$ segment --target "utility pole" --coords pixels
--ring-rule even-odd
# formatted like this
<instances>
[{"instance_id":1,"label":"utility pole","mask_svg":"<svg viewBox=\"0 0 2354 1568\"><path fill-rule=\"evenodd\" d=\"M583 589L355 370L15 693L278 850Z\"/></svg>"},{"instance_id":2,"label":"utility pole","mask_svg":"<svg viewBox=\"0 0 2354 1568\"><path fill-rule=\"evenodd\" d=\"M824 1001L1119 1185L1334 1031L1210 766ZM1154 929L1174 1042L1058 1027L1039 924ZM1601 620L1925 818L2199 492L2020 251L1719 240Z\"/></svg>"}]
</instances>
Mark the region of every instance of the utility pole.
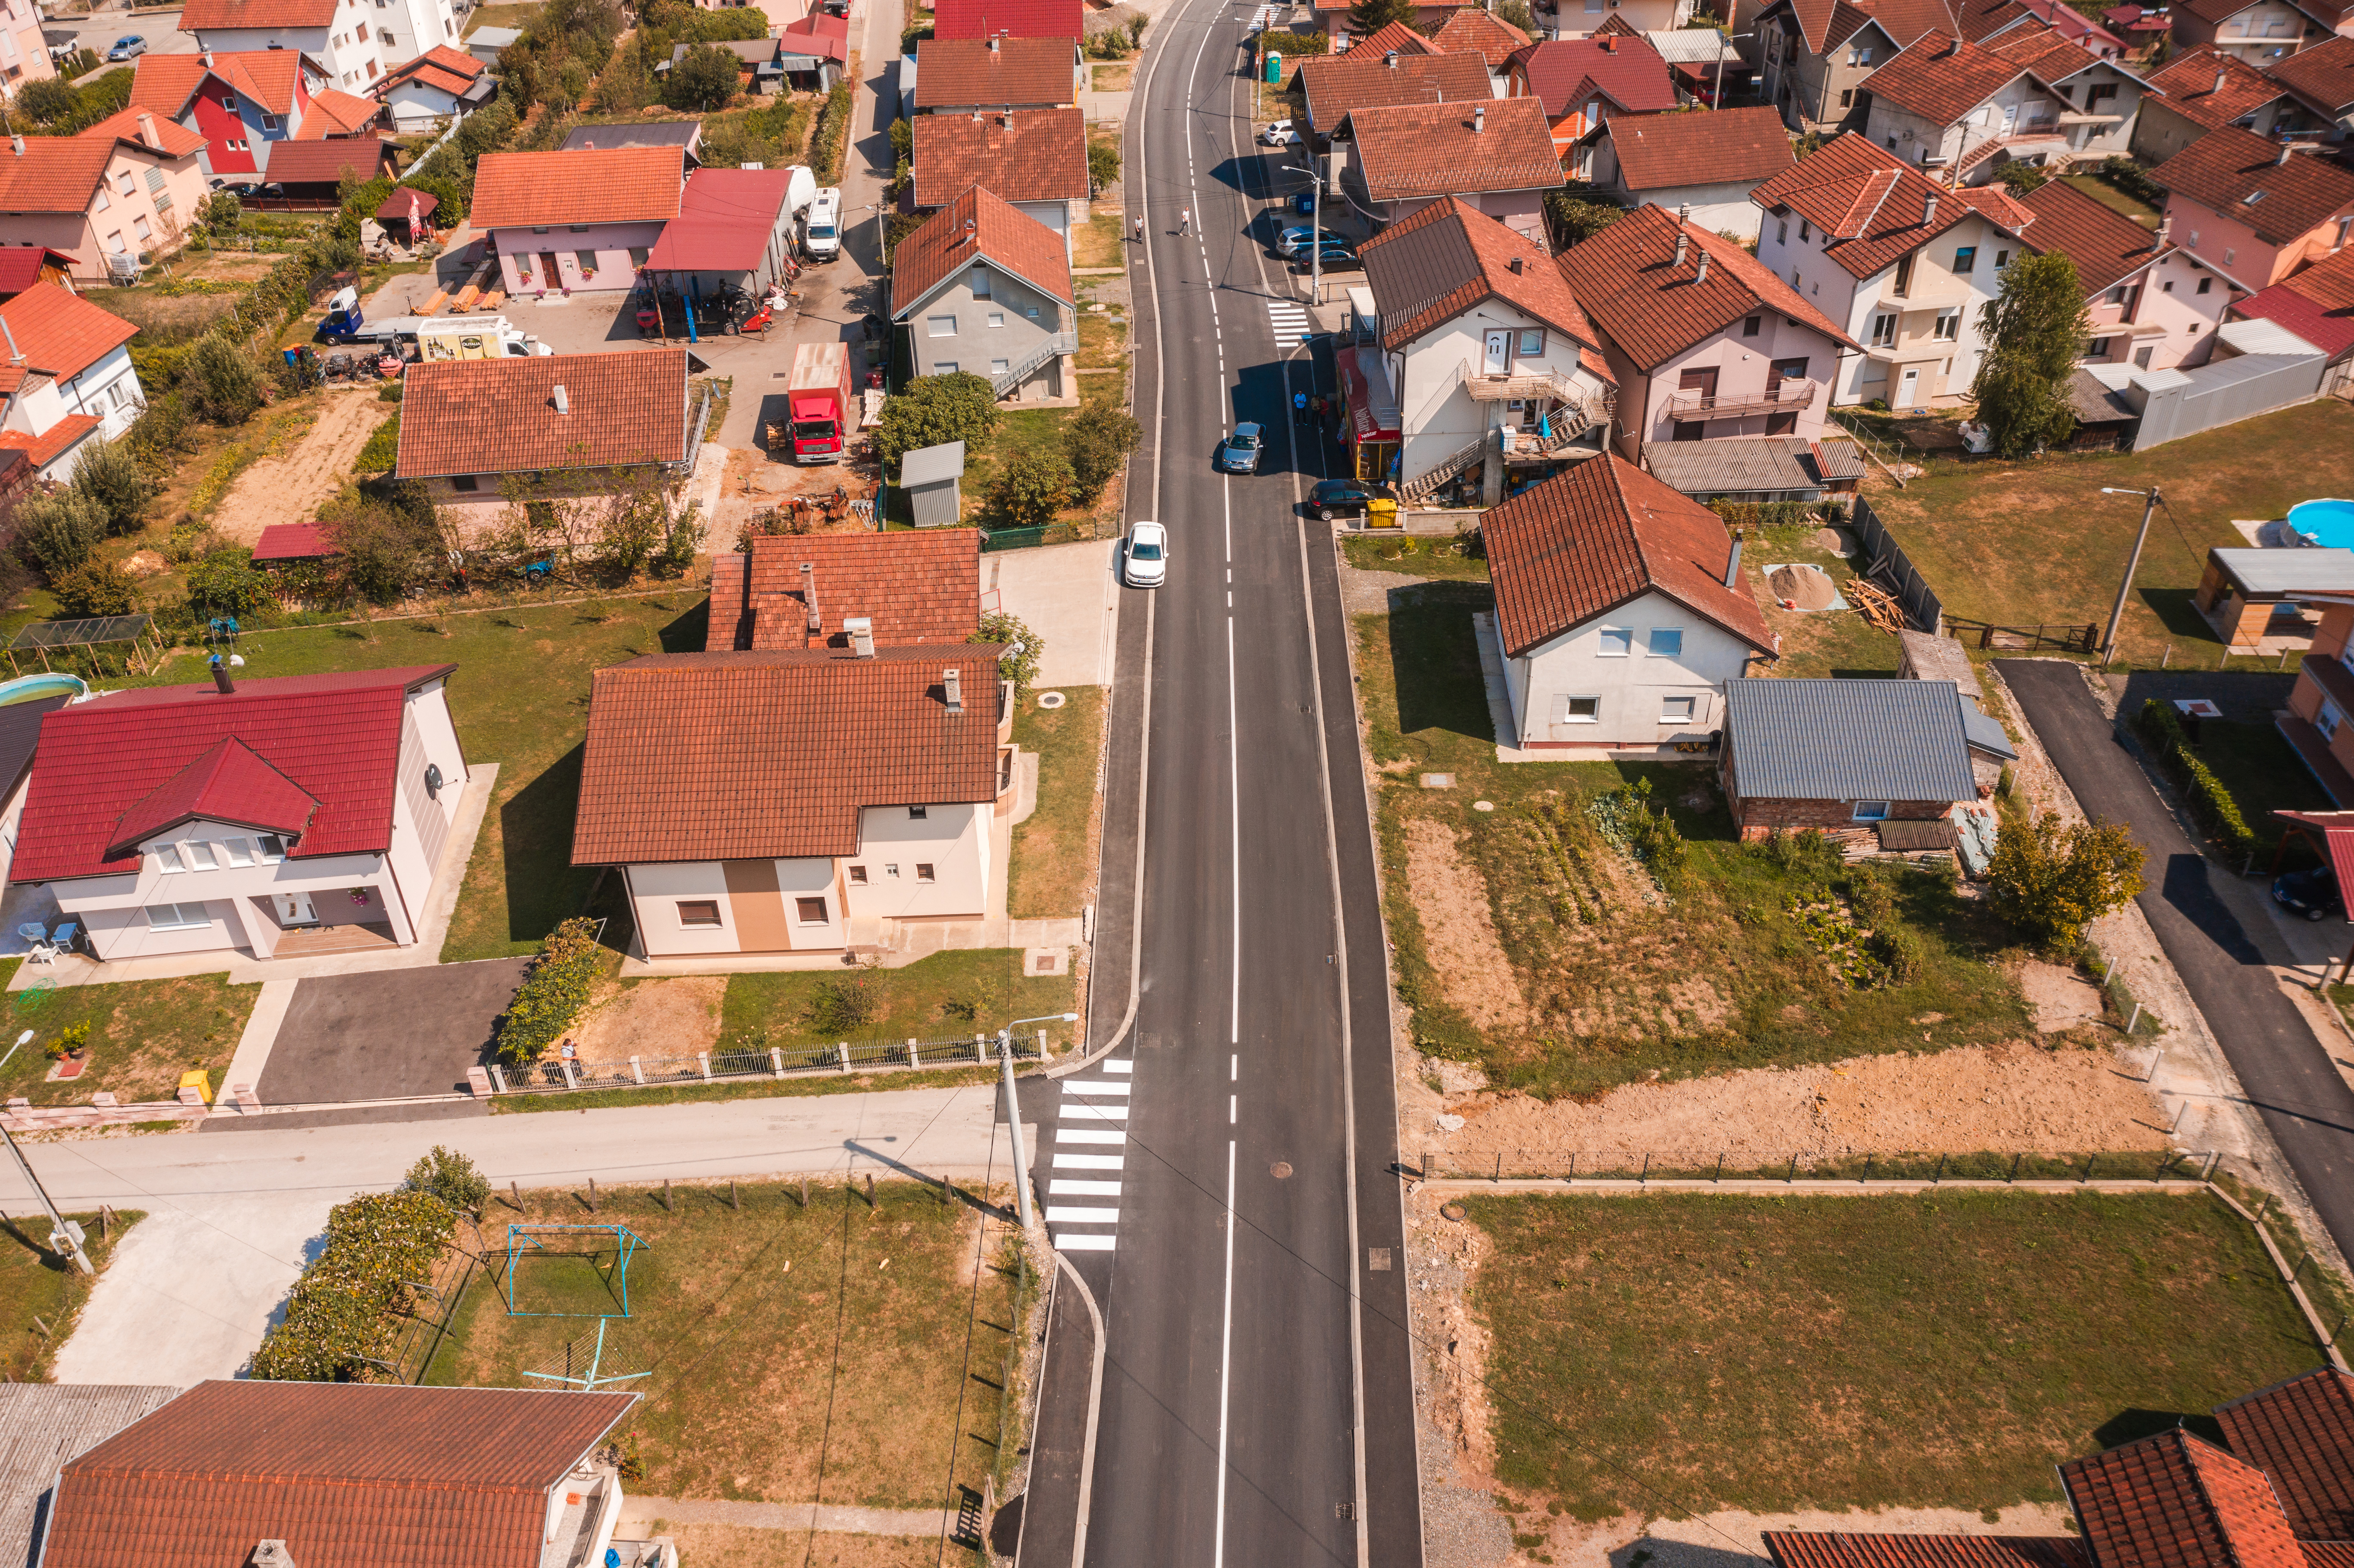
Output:
<instances>
[{"instance_id":1,"label":"utility pole","mask_svg":"<svg viewBox=\"0 0 2354 1568\"><path fill-rule=\"evenodd\" d=\"M0 1141L5 1141L9 1151L15 1158L28 1185L38 1198L53 1223L49 1241L51 1247L68 1257L80 1273L91 1276L96 1272L83 1249L84 1236L81 1227L62 1216L39 1181L27 1158L4 1127L0 1127Z\"/></svg>"},{"instance_id":2,"label":"utility pole","mask_svg":"<svg viewBox=\"0 0 2354 1568\"><path fill-rule=\"evenodd\" d=\"M2103 486L2103 494L2139 494L2145 496L2146 503L2137 535L2128 560L2107 627L2102 651L2104 668L2112 661L2132 582L2141 557L2155 511L2162 500L2159 487L2154 484L2146 492Z\"/></svg>"},{"instance_id":3,"label":"utility pole","mask_svg":"<svg viewBox=\"0 0 2354 1568\"><path fill-rule=\"evenodd\" d=\"M1023 1145L1019 1104L1013 1062L1013 1034L1010 1027L1001 1029L998 1041L1015 1186L1019 1222L1025 1231L1036 1224L1028 1182L1027 1160Z\"/></svg>"}]
</instances>

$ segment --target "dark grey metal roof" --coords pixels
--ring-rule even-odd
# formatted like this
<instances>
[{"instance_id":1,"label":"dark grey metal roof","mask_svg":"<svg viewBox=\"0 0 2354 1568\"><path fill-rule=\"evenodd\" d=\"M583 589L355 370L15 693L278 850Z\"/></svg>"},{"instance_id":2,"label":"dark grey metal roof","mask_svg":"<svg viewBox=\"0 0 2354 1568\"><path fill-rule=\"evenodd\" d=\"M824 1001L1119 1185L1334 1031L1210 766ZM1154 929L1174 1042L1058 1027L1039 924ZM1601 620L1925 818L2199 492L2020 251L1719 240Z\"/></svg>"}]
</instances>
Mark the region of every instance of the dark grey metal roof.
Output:
<instances>
[{"instance_id":1,"label":"dark grey metal roof","mask_svg":"<svg viewBox=\"0 0 2354 1568\"><path fill-rule=\"evenodd\" d=\"M1703 439L1693 442L1646 442L1642 453L1646 468L1670 487L1687 493L1822 489L1822 482L1811 465L1808 441L1797 437Z\"/></svg>"},{"instance_id":2,"label":"dark grey metal roof","mask_svg":"<svg viewBox=\"0 0 2354 1568\"><path fill-rule=\"evenodd\" d=\"M2018 755L1999 720L1978 711L1965 700L1962 705L1962 716L1967 740L1971 747L2008 760L2016 760Z\"/></svg>"},{"instance_id":3,"label":"dark grey metal roof","mask_svg":"<svg viewBox=\"0 0 2354 1568\"><path fill-rule=\"evenodd\" d=\"M32 1533L45 1497L63 1466L175 1397L180 1390L166 1386L0 1383L0 1563L14 1565L33 1562Z\"/></svg>"},{"instance_id":4,"label":"dark grey metal roof","mask_svg":"<svg viewBox=\"0 0 2354 1568\"><path fill-rule=\"evenodd\" d=\"M695 147L702 126L697 120L624 124L583 125L569 132L559 148L566 151L591 148L598 150L661 146Z\"/></svg>"},{"instance_id":5,"label":"dark grey metal roof","mask_svg":"<svg viewBox=\"0 0 2354 1568\"><path fill-rule=\"evenodd\" d=\"M1976 799L1958 688L1952 682L1884 679L1784 679L1759 677L1726 683L1726 741L1743 798L1856 800L1967 800Z\"/></svg>"}]
</instances>

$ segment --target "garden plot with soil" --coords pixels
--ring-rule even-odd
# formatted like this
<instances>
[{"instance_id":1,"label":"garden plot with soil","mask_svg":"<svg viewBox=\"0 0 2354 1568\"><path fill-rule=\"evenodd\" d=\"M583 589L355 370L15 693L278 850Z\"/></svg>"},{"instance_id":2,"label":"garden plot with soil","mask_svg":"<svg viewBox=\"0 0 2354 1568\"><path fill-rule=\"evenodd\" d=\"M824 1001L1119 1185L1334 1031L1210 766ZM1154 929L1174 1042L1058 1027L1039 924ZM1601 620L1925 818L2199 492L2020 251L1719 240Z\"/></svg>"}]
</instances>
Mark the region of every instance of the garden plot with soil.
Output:
<instances>
[{"instance_id":1,"label":"garden plot with soil","mask_svg":"<svg viewBox=\"0 0 2354 1568\"><path fill-rule=\"evenodd\" d=\"M354 479L353 464L378 426L398 412L398 406L380 402L366 387L322 393L313 410L313 421L301 434L248 466L230 485L215 516L214 530L228 542L252 546L269 525L310 522L321 505Z\"/></svg>"}]
</instances>

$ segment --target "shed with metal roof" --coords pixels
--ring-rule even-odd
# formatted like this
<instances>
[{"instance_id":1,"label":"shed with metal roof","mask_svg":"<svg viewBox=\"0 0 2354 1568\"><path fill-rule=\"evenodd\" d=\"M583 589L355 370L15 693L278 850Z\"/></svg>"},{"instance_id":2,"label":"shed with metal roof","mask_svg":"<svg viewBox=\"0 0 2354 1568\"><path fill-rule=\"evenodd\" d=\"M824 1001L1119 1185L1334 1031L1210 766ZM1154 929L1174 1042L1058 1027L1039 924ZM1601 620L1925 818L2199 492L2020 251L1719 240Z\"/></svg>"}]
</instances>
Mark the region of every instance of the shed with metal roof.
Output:
<instances>
[{"instance_id":1,"label":"shed with metal roof","mask_svg":"<svg viewBox=\"0 0 2354 1568\"><path fill-rule=\"evenodd\" d=\"M901 485L908 494L914 524L918 528L951 525L962 520L960 482L966 464L965 443L960 440L907 451L902 459Z\"/></svg>"},{"instance_id":2,"label":"shed with metal roof","mask_svg":"<svg viewBox=\"0 0 2354 1568\"><path fill-rule=\"evenodd\" d=\"M1932 821L1947 816L1956 804L1978 800L1959 688L1950 681L1751 678L1727 683L1721 773L1742 838L1761 839L1774 832L1815 829L1835 836L1875 832L1882 821Z\"/></svg>"}]
</instances>

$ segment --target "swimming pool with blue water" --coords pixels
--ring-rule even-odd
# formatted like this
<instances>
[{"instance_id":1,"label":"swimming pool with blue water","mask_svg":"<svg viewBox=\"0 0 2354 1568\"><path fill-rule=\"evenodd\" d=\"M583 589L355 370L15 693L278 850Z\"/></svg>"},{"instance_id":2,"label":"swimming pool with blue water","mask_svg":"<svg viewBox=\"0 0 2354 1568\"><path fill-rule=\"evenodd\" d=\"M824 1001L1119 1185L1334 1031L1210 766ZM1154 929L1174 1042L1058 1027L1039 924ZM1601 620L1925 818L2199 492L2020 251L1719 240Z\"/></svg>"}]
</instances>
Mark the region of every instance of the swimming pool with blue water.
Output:
<instances>
[{"instance_id":1,"label":"swimming pool with blue water","mask_svg":"<svg viewBox=\"0 0 2354 1568\"><path fill-rule=\"evenodd\" d=\"M2319 499L2301 503L2290 509L2286 520L2291 527L2323 547L2354 548L2354 500L2338 499Z\"/></svg>"}]
</instances>

